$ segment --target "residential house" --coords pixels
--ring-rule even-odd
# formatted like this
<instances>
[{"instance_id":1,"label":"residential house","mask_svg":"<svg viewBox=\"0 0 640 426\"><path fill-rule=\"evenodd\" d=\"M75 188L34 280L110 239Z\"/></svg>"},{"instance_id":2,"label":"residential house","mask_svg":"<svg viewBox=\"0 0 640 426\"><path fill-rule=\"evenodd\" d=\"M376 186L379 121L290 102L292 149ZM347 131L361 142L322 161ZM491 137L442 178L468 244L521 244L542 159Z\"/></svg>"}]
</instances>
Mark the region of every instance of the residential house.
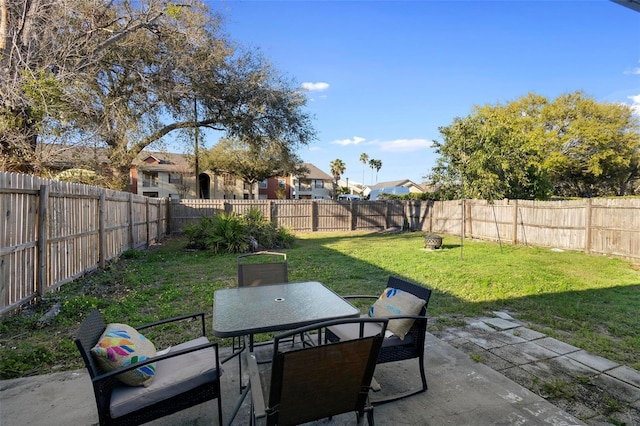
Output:
<instances>
[{"instance_id":1,"label":"residential house","mask_svg":"<svg viewBox=\"0 0 640 426\"><path fill-rule=\"evenodd\" d=\"M216 199L248 199L252 196L256 198L258 191L258 185L254 184L251 192L250 186L230 173L225 173L217 175L207 171L200 172L196 183L194 166L190 164L186 155L179 154L143 151L133 163L130 174L131 192L153 197Z\"/></svg>"},{"instance_id":2,"label":"residential house","mask_svg":"<svg viewBox=\"0 0 640 426\"><path fill-rule=\"evenodd\" d=\"M331 199L331 196L333 188L333 178L329 175L310 163L303 163L303 166L307 168L310 171L301 176L296 176L292 177L292 188L291 199Z\"/></svg>"},{"instance_id":3,"label":"residential house","mask_svg":"<svg viewBox=\"0 0 640 426\"><path fill-rule=\"evenodd\" d=\"M185 155L170 153L142 151L133 162L130 171L129 191L133 193L153 197L169 197L178 199L183 198L195 198L196 193L195 176L193 168L189 163Z\"/></svg>"},{"instance_id":4,"label":"residential house","mask_svg":"<svg viewBox=\"0 0 640 426\"><path fill-rule=\"evenodd\" d=\"M363 196L368 196L374 190L382 190L385 188L403 187L408 189L410 193L420 193L425 192L421 185L417 184L412 181L408 179L403 179L401 180L391 181L376 183L375 185L365 188L363 192Z\"/></svg>"},{"instance_id":5,"label":"residential house","mask_svg":"<svg viewBox=\"0 0 640 426\"><path fill-rule=\"evenodd\" d=\"M293 193L292 176L286 176L284 177L272 177L264 180L258 184L259 192L259 199L291 199Z\"/></svg>"},{"instance_id":6,"label":"residential house","mask_svg":"<svg viewBox=\"0 0 640 426\"><path fill-rule=\"evenodd\" d=\"M302 176L293 176L275 177L269 178L259 183L259 199L330 199L333 186L332 181L332 177L309 162L300 164L310 171Z\"/></svg>"}]
</instances>

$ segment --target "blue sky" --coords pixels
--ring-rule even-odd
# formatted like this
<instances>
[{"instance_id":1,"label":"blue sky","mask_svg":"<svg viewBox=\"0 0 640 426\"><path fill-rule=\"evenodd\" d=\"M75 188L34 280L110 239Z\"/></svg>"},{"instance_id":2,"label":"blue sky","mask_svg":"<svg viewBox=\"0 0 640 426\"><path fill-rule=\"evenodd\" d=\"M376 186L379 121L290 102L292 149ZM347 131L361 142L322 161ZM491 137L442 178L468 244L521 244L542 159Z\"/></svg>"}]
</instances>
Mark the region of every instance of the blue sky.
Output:
<instances>
[{"instance_id":1,"label":"blue sky","mask_svg":"<svg viewBox=\"0 0 640 426\"><path fill-rule=\"evenodd\" d=\"M451 124L454 118L468 116L475 105L506 103L531 92L553 99L564 93L580 90L600 102L621 102L640 107L640 13L607 0L575 1L231 1L210 3L226 17L225 28L230 38L248 47L259 49L281 73L309 89L307 111L313 116L319 139L298 152L301 158L329 173L331 161L339 158L347 165L344 177L360 183L363 179L363 164L358 160L362 153L383 162L376 181L410 179L419 183L435 163L437 156L432 147L432 140L442 140L438 128ZM375 173L367 165L364 169L364 184L376 183Z\"/></svg>"}]
</instances>

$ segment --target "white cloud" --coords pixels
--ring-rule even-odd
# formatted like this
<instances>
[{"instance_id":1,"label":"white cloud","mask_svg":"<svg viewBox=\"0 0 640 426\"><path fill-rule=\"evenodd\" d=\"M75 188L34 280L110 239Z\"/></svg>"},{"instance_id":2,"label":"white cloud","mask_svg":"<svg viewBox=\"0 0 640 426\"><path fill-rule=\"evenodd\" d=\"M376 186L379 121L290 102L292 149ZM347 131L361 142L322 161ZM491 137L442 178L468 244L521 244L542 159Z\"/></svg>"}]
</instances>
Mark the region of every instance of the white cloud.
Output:
<instances>
[{"instance_id":1,"label":"white cloud","mask_svg":"<svg viewBox=\"0 0 640 426\"><path fill-rule=\"evenodd\" d=\"M379 144L382 151L393 152L411 152L429 148L433 146L433 142L431 140L423 139L395 139L397 140L379 142Z\"/></svg>"},{"instance_id":2,"label":"white cloud","mask_svg":"<svg viewBox=\"0 0 640 426\"><path fill-rule=\"evenodd\" d=\"M309 146L309 151L313 152L316 151L320 151L321 149L320 147L316 146L311 146L310 148Z\"/></svg>"},{"instance_id":3,"label":"white cloud","mask_svg":"<svg viewBox=\"0 0 640 426\"><path fill-rule=\"evenodd\" d=\"M303 82L302 84L302 88L308 91L323 91L328 89L329 88L329 84L325 82Z\"/></svg>"},{"instance_id":4,"label":"white cloud","mask_svg":"<svg viewBox=\"0 0 640 426\"><path fill-rule=\"evenodd\" d=\"M631 105L631 108L634 112L634 114L640 116L640 94L636 95L627 97L632 101Z\"/></svg>"},{"instance_id":5,"label":"white cloud","mask_svg":"<svg viewBox=\"0 0 640 426\"><path fill-rule=\"evenodd\" d=\"M348 139L336 140L330 143L335 144L336 144L344 146L351 145L357 145L365 141L365 138L355 136L351 139Z\"/></svg>"}]
</instances>

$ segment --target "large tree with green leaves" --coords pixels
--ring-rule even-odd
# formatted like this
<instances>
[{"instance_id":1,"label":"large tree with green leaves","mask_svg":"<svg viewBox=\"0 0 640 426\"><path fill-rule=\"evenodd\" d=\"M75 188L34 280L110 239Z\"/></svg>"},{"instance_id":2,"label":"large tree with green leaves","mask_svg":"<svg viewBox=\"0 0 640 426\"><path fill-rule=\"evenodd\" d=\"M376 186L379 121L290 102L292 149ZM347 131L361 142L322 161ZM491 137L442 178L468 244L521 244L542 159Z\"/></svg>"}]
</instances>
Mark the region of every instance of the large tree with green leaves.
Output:
<instances>
[{"instance_id":1,"label":"large tree with green leaves","mask_svg":"<svg viewBox=\"0 0 640 426\"><path fill-rule=\"evenodd\" d=\"M215 174L230 173L249 185L249 198L254 199L253 185L266 179L279 176L298 175L308 170L301 167L301 160L287 145L277 140L250 141L245 139L233 138L222 138L216 145L202 155L201 165L204 170L210 170Z\"/></svg>"},{"instance_id":2,"label":"large tree with green leaves","mask_svg":"<svg viewBox=\"0 0 640 426\"><path fill-rule=\"evenodd\" d=\"M444 142L436 142L436 152L440 155L430 177L444 198L471 197L491 200L503 198L545 199L554 194L569 196L624 195L626 191L625 184L638 177L637 165L640 145L637 125L628 106L613 104L599 104L579 92L558 97L554 102L533 93L504 105L475 107L468 117L455 119L451 125L439 128Z\"/></svg>"},{"instance_id":3,"label":"large tree with green leaves","mask_svg":"<svg viewBox=\"0 0 640 426\"><path fill-rule=\"evenodd\" d=\"M49 134L58 134L67 129L67 140L78 142L88 139L94 144L107 147L111 164L118 178L113 186L123 188L131 162L140 151L176 130L204 127L225 132L231 137L241 137L249 141L275 139L294 148L315 138L310 116L302 110L307 103L304 94L292 81L285 79L256 51L244 51L224 35L221 17L196 0L188 0L174 4L159 0L126 0L85 2L80 0L63 0L42 6L43 0L32 0L22 8L13 9L10 22L18 22L22 12L33 25L38 24L55 42L33 52L33 61L14 61L6 68L15 82L10 92L2 92L0 96L18 103L34 76L50 85L37 84L34 95L27 98L39 100L37 111L31 103L1 110L0 142L4 153L11 154L14 138L5 137L10 129L23 134L30 143L21 145L32 149L46 122L55 130ZM62 100L65 116L47 106L58 99ZM21 40L18 23L9 30L11 40ZM54 13L55 19L44 13L32 14L33 4ZM40 60L46 50L56 53L51 61ZM44 89L53 86L57 97L47 96ZM77 40L73 50L64 40ZM17 42L11 42L5 50L16 49ZM58 52L56 42L67 48Z\"/></svg>"},{"instance_id":4,"label":"large tree with green leaves","mask_svg":"<svg viewBox=\"0 0 640 426\"><path fill-rule=\"evenodd\" d=\"M561 95L543 111L543 121L546 133L546 143L541 148L543 159L543 165L548 171L557 195L587 197L609 195L626 195L633 192L632 183L640 179L640 127L639 120L630 107L619 103L599 103L580 92Z\"/></svg>"}]
</instances>

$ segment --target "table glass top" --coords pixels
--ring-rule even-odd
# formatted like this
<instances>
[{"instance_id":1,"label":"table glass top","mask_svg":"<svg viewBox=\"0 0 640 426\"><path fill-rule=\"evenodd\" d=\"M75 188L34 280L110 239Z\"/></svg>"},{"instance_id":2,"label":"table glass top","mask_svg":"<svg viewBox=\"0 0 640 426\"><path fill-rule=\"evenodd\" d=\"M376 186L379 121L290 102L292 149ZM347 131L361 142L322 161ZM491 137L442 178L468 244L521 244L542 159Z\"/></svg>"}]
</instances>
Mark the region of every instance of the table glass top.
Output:
<instances>
[{"instance_id":1,"label":"table glass top","mask_svg":"<svg viewBox=\"0 0 640 426\"><path fill-rule=\"evenodd\" d=\"M246 287L217 290L214 294L214 312L213 325L214 335L221 337L228 337L265 332L287 330L325 320L359 316L359 310L319 282L300 282L250 287Z\"/></svg>"}]
</instances>

